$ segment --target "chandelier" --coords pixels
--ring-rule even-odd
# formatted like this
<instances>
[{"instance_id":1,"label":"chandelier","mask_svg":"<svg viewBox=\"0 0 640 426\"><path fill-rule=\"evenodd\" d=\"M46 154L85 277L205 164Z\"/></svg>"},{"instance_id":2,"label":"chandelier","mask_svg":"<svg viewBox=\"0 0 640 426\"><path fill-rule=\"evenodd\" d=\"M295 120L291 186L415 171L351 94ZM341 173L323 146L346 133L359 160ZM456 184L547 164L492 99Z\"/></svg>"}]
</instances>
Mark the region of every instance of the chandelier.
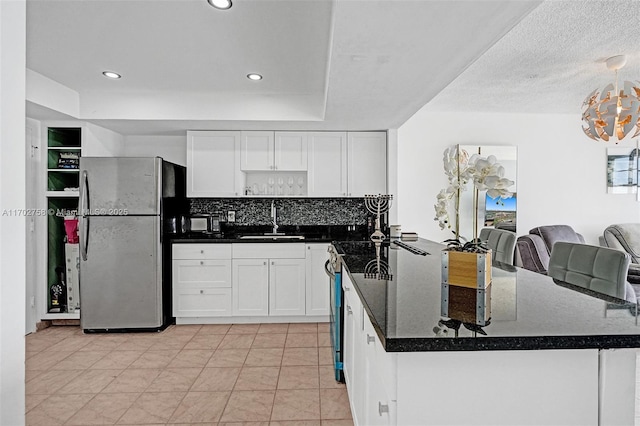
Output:
<instances>
[{"instance_id":1,"label":"chandelier","mask_svg":"<svg viewBox=\"0 0 640 426\"><path fill-rule=\"evenodd\" d=\"M626 55L619 55L607 59L606 64L608 69L615 71L616 77L615 84L609 84L603 90L596 89L587 96L583 103L582 119L584 133L594 140L602 140L607 141L611 139L619 141L625 138L628 134L632 133L632 139L640 134L640 82L624 81L620 90L618 86L618 72L626 63Z\"/></svg>"}]
</instances>

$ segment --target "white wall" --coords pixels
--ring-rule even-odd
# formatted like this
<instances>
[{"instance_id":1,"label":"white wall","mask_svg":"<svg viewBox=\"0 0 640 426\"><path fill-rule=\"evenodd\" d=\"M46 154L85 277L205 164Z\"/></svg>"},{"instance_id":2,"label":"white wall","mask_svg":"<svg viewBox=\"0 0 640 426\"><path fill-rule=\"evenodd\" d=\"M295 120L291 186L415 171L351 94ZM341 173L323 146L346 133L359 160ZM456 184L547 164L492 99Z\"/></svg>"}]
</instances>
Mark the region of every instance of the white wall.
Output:
<instances>
[{"instance_id":1,"label":"white wall","mask_svg":"<svg viewBox=\"0 0 640 426\"><path fill-rule=\"evenodd\" d=\"M119 156L124 155L124 137L118 133L112 131L90 123L78 122L83 124L82 144L83 148L82 156Z\"/></svg>"},{"instance_id":2,"label":"white wall","mask_svg":"<svg viewBox=\"0 0 640 426\"><path fill-rule=\"evenodd\" d=\"M0 212L11 209L25 209L25 72L26 50L26 0L0 1ZM3 216L0 220L0 425L24 425L25 395L25 337L25 216Z\"/></svg>"},{"instance_id":3,"label":"white wall","mask_svg":"<svg viewBox=\"0 0 640 426\"><path fill-rule=\"evenodd\" d=\"M640 222L640 205L634 194L608 195L606 187L606 148L617 145L611 143L595 142L583 134L579 115L462 113L435 113L421 110L398 129L398 196L399 218L403 231L415 231L425 238L440 241L450 237L451 233L440 230L437 222L433 220L436 195L447 184L442 165L442 153L446 147L457 144L514 145L518 147L518 235L525 234L532 228L540 225L567 224L585 236L587 243L598 244L598 237L610 223ZM635 146L634 140L618 144L618 146Z\"/></svg>"},{"instance_id":4,"label":"white wall","mask_svg":"<svg viewBox=\"0 0 640 426\"><path fill-rule=\"evenodd\" d=\"M186 136L126 136L123 156L134 157L159 156L168 161L184 166L186 166Z\"/></svg>"}]
</instances>

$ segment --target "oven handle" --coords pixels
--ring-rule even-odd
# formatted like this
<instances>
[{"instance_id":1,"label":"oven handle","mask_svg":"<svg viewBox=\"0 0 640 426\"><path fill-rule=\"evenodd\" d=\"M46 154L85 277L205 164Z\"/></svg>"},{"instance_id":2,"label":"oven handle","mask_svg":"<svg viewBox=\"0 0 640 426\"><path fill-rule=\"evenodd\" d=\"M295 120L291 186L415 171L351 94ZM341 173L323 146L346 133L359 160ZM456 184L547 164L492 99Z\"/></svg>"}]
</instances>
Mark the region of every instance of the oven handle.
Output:
<instances>
[{"instance_id":1,"label":"oven handle","mask_svg":"<svg viewBox=\"0 0 640 426\"><path fill-rule=\"evenodd\" d=\"M325 262L324 269L326 274L331 278L335 278L335 273L329 270L330 264L330 259L329 259Z\"/></svg>"}]
</instances>

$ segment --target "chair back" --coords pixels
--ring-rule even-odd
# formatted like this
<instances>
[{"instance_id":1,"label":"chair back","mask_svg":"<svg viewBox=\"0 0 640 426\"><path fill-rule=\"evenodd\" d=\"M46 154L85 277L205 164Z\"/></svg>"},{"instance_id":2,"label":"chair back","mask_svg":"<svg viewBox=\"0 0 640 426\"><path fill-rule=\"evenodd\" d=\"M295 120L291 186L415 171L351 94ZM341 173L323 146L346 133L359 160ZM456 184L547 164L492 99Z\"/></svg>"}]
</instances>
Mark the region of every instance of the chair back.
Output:
<instances>
[{"instance_id":1,"label":"chair back","mask_svg":"<svg viewBox=\"0 0 640 426\"><path fill-rule=\"evenodd\" d=\"M621 251L609 248L576 243L562 242L556 242L552 249L548 271L548 275L552 277L556 283L566 283L601 294L636 303L636 297L633 288L627 281L627 272L630 261L630 256Z\"/></svg>"},{"instance_id":2,"label":"chair back","mask_svg":"<svg viewBox=\"0 0 640 426\"><path fill-rule=\"evenodd\" d=\"M547 274L551 251L554 244L559 241L579 243L584 243L584 239L582 235L574 231L573 228L567 225L548 225L538 227L531 229L527 235L523 235L517 238L517 250L520 257L521 266L526 269L543 274Z\"/></svg>"},{"instance_id":3,"label":"chair back","mask_svg":"<svg viewBox=\"0 0 640 426\"><path fill-rule=\"evenodd\" d=\"M511 265L514 265L514 255L516 240L516 233L502 229L484 228L480 231L479 240L485 241L487 245L492 251L492 258L497 261Z\"/></svg>"},{"instance_id":4,"label":"chair back","mask_svg":"<svg viewBox=\"0 0 640 426\"><path fill-rule=\"evenodd\" d=\"M607 227L604 231L602 238L604 246L617 249L624 251L630 255L632 263L640 263L640 224L636 223L629 223L627 224L614 224Z\"/></svg>"}]
</instances>

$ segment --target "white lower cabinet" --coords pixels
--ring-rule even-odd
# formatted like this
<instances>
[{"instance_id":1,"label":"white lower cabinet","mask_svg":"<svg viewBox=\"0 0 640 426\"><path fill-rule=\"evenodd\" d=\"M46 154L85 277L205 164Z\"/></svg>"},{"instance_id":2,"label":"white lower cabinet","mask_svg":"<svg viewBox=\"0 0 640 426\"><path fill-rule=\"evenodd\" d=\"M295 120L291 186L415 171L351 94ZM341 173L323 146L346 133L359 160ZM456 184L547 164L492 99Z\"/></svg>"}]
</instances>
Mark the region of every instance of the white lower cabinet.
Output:
<instances>
[{"instance_id":1,"label":"white lower cabinet","mask_svg":"<svg viewBox=\"0 0 640 426\"><path fill-rule=\"evenodd\" d=\"M266 316L269 312L269 268L267 259L235 259L232 261L233 269L233 284L232 288L233 292L233 315L244 316Z\"/></svg>"},{"instance_id":2,"label":"white lower cabinet","mask_svg":"<svg viewBox=\"0 0 640 426\"><path fill-rule=\"evenodd\" d=\"M319 315L328 316L330 309L329 305L330 301L329 290L329 279L325 271L325 263L328 258L327 251L329 244L322 243L306 244L306 277L305 281L306 289L306 316Z\"/></svg>"},{"instance_id":3,"label":"white lower cabinet","mask_svg":"<svg viewBox=\"0 0 640 426\"><path fill-rule=\"evenodd\" d=\"M305 315L305 244L259 243L232 244L233 256L233 314L247 316L282 316ZM268 253L268 258L262 257Z\"/></svg>"},{"instance_id":4,"label":"white lower cabinet","mask_svg":"<svg viewBox=\"0 0 640 426\"><path fill-rule=\"evenodd\" d=\"M327 321L329 313L329 281L324 271L328 244L324 243L305 244L301 243L177 243L173 245L172 266L173 316L185 319L178 323L198 323L196 318L217 317L272 317L272 321L286 320L294 317L315 316L314 321Z\"/></svg>"},{"instance_id":5,"label":"white lower cabinet","mask_svg":"<svg viewBox=\"0 0 640 426\"><path fill-rule=\"evenodd\" d=\"M269 267L269 315L276 316L301 315L305 315L305 259L271 259Z\"/></svg>"},{"instance_id":6,"label":"white lower cabinet","mask_svg":"<svg viewBox=\"0 0 640 426\"><path fill-rule=\"evenodd\" d=\"M389 354L384 350L364 308L347 274L343 274L344 304L345 313L344 336L344 349L343 368L355 425L396 425L395 382L396 354Z\"/></svg>"},{"instance_id":7,"label":"white lower cabinet","mask_svg":"<svg viewBox=\"0 0 640 426\"><path fill-rule=\"evenodd\" d=\"M185 244L173 246L172 275L172 307L174 317L231 316L231 245L220 245L213 247L207 244Z\"/></svg>"}]
</instances>

